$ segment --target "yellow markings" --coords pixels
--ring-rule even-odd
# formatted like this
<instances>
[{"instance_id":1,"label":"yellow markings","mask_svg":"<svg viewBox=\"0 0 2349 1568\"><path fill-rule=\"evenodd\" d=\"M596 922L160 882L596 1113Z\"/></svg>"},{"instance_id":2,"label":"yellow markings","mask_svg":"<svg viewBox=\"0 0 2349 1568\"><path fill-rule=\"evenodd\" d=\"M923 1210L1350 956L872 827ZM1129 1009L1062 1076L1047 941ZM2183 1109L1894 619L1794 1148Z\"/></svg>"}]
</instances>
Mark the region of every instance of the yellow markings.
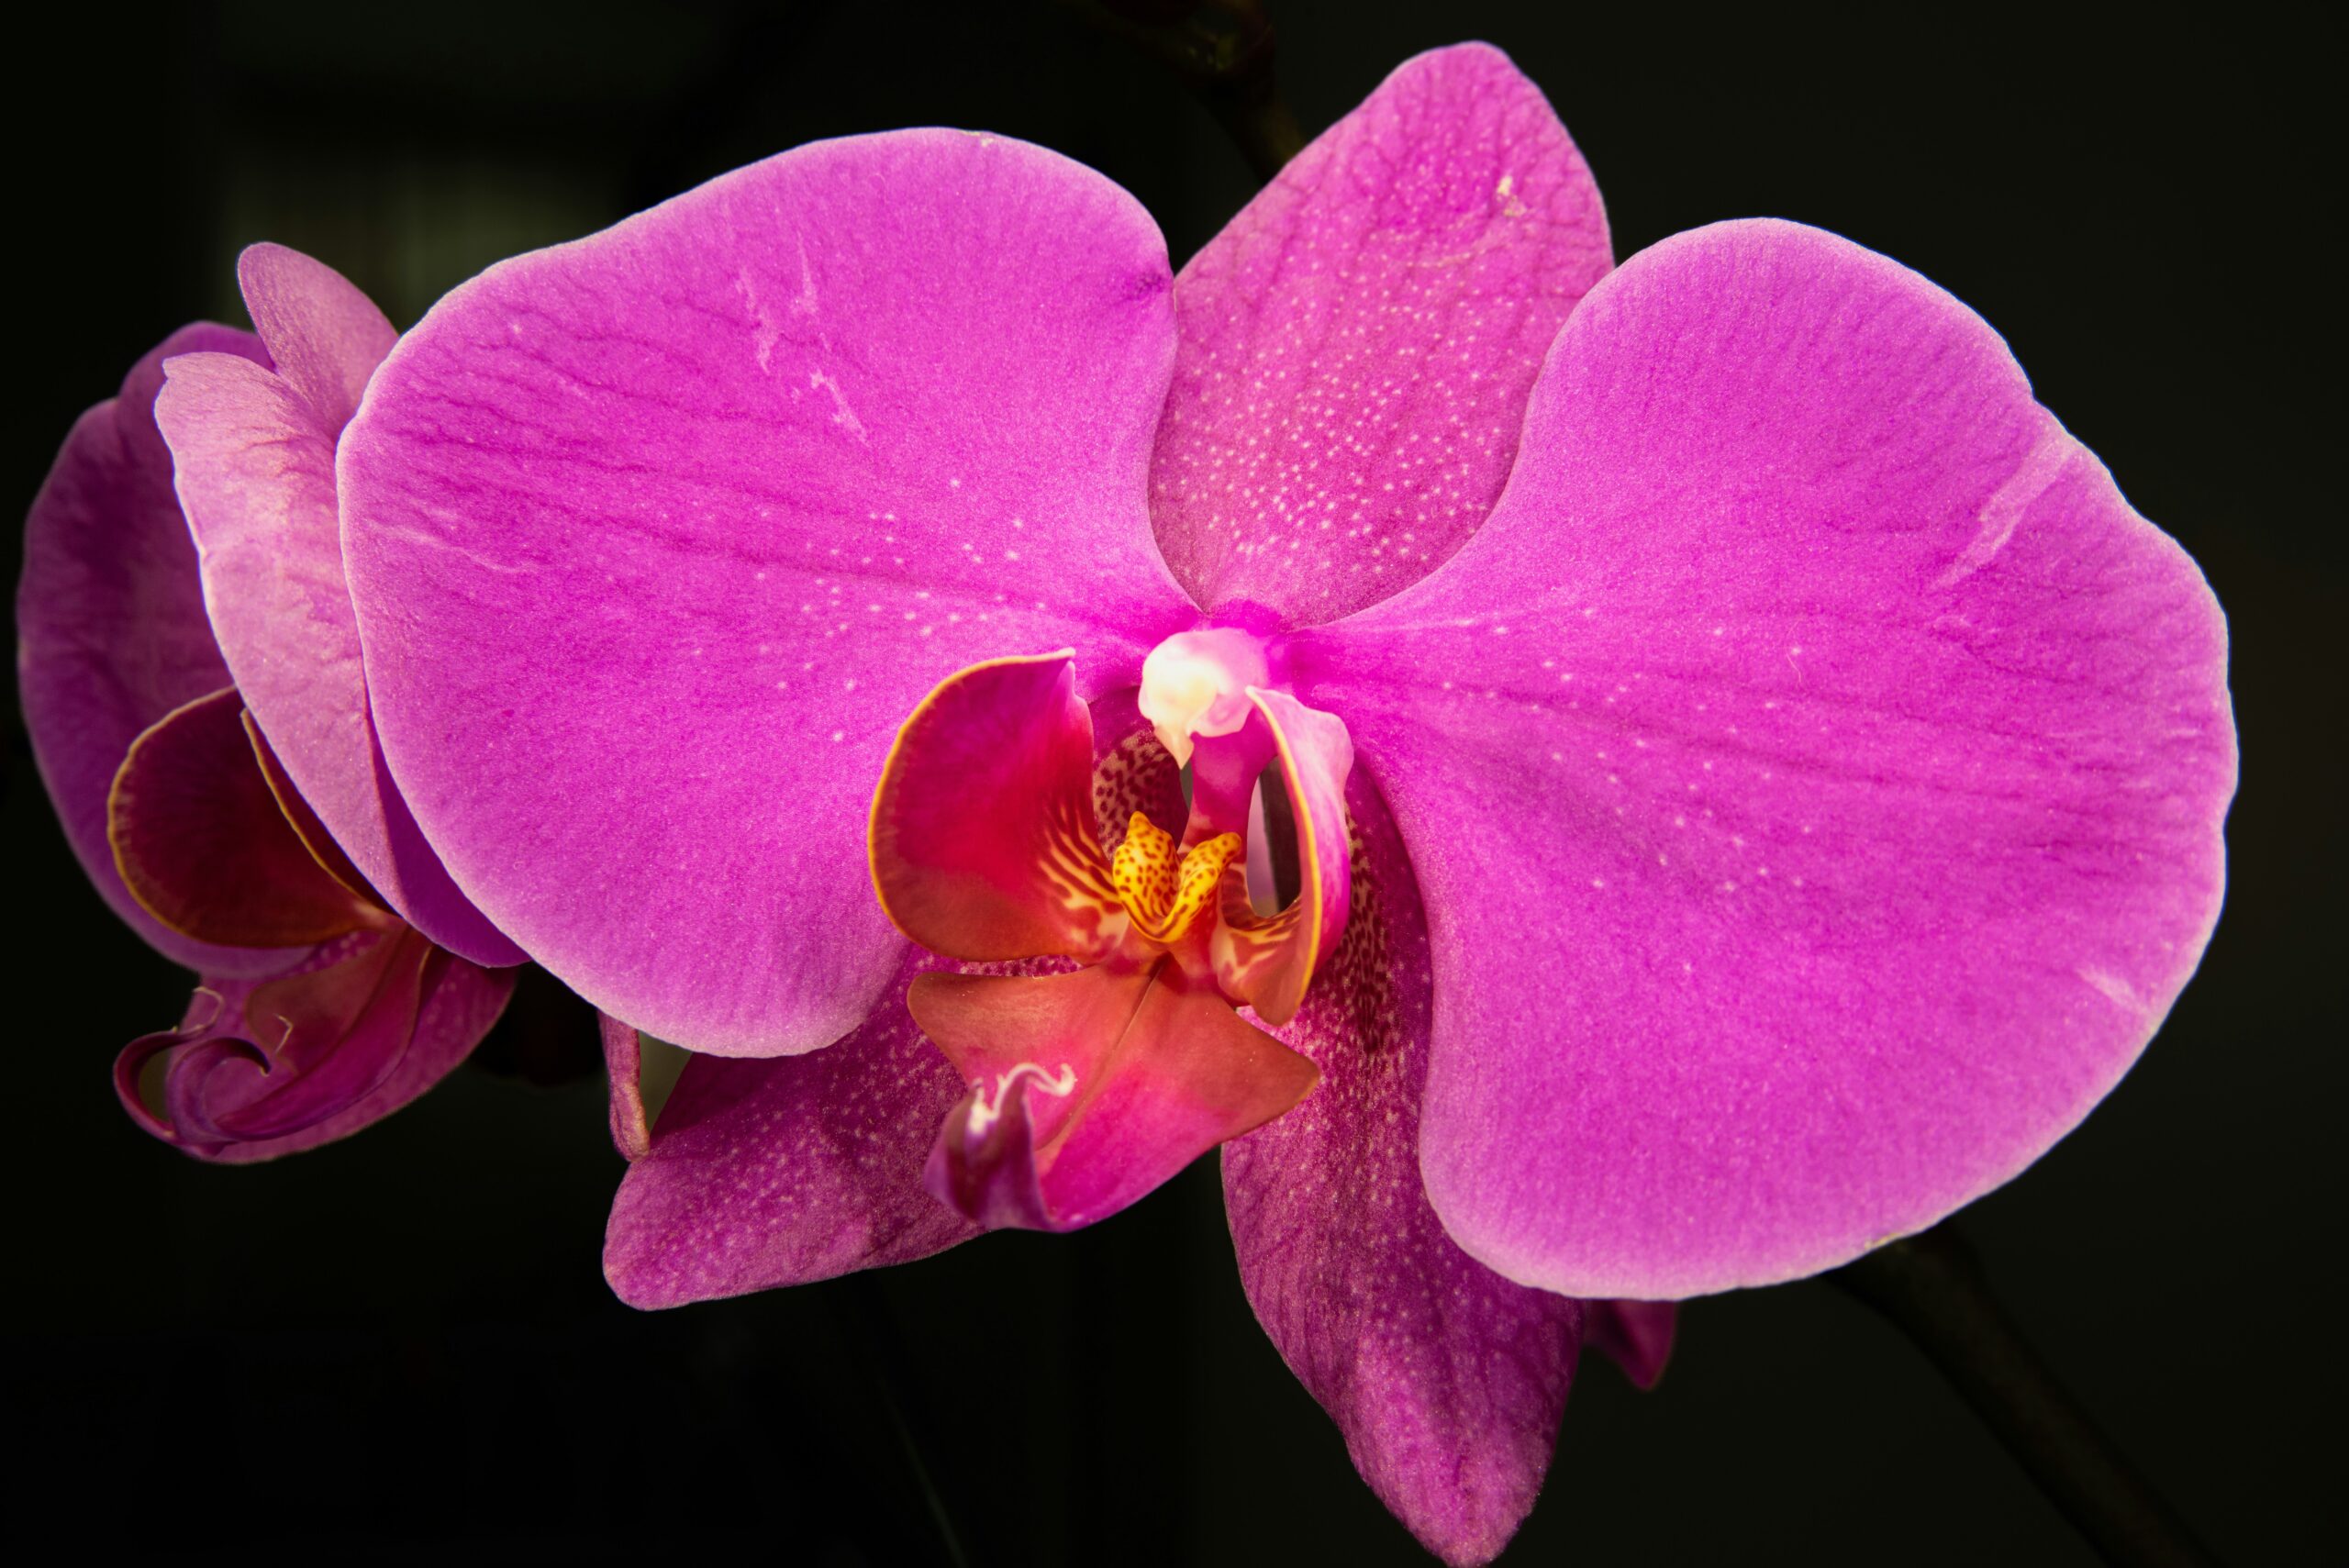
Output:
<instances>
[{"instance_id":1,"label":"yellow markings","mask_svg":"<svg viewBox=\"0 0 2349 1568\"><path fill-rule=\"evenodd\" d=\"M1156 942L1170 943L1181 938L1213 901L1223 870L1242 852L1241 836L1228 832L1201 842L1186 851L1178 851L1172 837L1138 811L1131 817L1126 837L1112 859L1112 884L1141 934Z\"/></svg>"}]
</instances>

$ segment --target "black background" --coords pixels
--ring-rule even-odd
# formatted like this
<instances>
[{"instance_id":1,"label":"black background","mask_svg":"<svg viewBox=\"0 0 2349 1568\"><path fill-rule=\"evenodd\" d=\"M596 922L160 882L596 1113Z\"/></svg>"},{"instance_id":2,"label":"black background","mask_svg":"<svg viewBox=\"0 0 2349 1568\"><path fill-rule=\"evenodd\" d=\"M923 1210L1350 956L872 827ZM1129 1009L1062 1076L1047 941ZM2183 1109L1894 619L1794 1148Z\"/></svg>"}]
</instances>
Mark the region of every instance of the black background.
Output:
<instances>
[{"instance_id":1,"label":"black background","mask_svg":"<svg viewBox=\"0 0 2349 1568\"><path fill-rule=\"evenodd\" d=\"M1115 1221L1068 1239L1008 1234L885 1274L650 1317L619 1307L599 1277L600 1228L617 1176L596 1079L536 1084L592 1049L585 1016L540 995L466 1068L413 1108L343 1144L258 1170L205 1169L135 1132L112 1102L106 1068L125 1040L176 1018L186 982L113 922L72 863L12 718L5 801L13 1010L7 1227L8 1534L236 1559L578 1560L673 1552L835 1564L946 1561L902 1438L912 1436L969 1558L982 1563L1424 1562L1352 1472L1337 1435L1257 1331L1237 1285L1210 1162ZM1731 25L1678 7L1276 3L1282 89L1309 134L1346 111L1409 52L1469 37L1500 43L1548 93L1599 176L1621 255L1709 219L1773 213L1831 228L1925 272L2004 331L2047 403L2203 565L2231 617L2243 763L2228 909L2199 977L2139 1068L2078 1133L1964 1221L2015 1313L2100 1419L2226 1558L2298 1561L2341 1514L2334 1252L2347 1032L2341 1028L2341 298L2335 52L2301 26L2221 6L2204 23L2073 30L2053 11L1810 23L1765 6ZM28 502L70 421L174 325L203 315L238 322L232 256L268 237L328 260L408 324L441 292L500 255L588 231L723 169L815 137L939 122L1025 136L1101 168L1158 216L1178 264L1247 197L1253 182L1211 119L1162 68L1050 4L504 6L473 0L328 7L311 2L191 6L161 20L85 5L11 39L12 395L5 491ZM1504 1562L2088 1562L2087 1551L1902 1340L1832 1288L1814 1283L1695 1303L1664 1385L1641 1396L1596 1357L1585 1365L1546 1494Z\"/></svg>"}]
</instances>

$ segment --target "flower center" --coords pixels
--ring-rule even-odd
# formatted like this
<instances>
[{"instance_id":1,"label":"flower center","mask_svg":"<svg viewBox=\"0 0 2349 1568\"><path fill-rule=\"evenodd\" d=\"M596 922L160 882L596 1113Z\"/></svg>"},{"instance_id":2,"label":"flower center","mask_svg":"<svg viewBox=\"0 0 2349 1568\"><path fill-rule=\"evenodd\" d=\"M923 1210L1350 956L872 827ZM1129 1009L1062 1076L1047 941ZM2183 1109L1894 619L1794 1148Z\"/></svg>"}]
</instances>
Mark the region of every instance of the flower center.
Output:
<instances>
[{"instance_id":1,"label":"flower center","mask_svg":"<svg viewBox=\"0 0 2349 1568\"><path fill-rule=\"evenodd\" d=\"M1223 870L1242 852L1242 840L1237 833L1224 832L1186 850L1178 850L1173 838L1138 811L1112 859L1112 884L1140 934L1159 944L1171 945L1187 933L1200 914L1213 906Z\"/></svg>"},{"instance_id":2,"label":"flower center","mask_svg":"<svg viewBox=\"0 0 2349 1568\"><path fill-rule=\"evenodd\" d=\"M1135 730L1102 754L1070 652L992 659L946 679L908 717L885 765L869 819L868 853L877 895L896 928L934 952L977 965L1042 957L1074 959L1081 968L1045 975L926 971L907 988L913 1018L971 1088L944 1121L923 1178L932 1193L980 1225L1066 1229L1129 1205L1203 1152L1290 1109L1319 1077L1312 1062L1266 1032L1295 1018L1317 968L1330 957L1351 907L1345 789L1353 754L1343 724L1277 686L1279 653L1244 633L1219 628L1171 638L1150 655L1139 700L1166 751ZM1243 862L1259 777L1276 762L1292 811L1297 891L1276 913L1252 907ZM1193 788L1180 840L1171 761L1188 757ZM1112 852L1100 828L1123 818L1126 832ZM1152 784L1138 788L1134 750Z\"/></svg>"}]
</instances>

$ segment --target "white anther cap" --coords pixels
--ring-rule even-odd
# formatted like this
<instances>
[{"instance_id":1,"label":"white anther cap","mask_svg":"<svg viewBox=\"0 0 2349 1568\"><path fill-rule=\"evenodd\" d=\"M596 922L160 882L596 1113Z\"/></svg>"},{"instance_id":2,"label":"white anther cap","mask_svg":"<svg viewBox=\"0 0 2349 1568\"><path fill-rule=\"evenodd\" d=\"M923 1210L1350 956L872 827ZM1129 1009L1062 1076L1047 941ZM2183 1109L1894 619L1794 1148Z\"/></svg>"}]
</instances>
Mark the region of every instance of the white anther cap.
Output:
<instances>
[{"instance_id":1,"label":"white anther cap","mask_svg":"<svg viewBox=\"0 0 2349 1568\"><path fill-rule=\"evenodd\" d=\"M1189 763L1194 739L1228 735L1241 729L1253 707L1246 688L1269 684L1269 672L1261 642L1250 634L1224 628L1181 633L1160 643L1144 661L1138 707L1178 764Z\"/></svg>"}]
</instances>

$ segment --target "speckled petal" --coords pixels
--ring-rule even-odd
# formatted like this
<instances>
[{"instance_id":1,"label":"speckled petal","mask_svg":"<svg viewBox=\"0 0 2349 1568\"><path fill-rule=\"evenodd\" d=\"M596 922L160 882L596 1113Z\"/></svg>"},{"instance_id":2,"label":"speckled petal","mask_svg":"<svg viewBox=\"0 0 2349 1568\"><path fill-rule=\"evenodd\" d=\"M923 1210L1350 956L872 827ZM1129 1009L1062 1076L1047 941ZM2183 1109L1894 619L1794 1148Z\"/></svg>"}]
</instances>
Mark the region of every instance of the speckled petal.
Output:
<instances>
[{"instance_id":1,"label":"speckled petal","mask_svg":"<svg viewBox=\"0 0 2349 1568\"><path fill-rule=\"evenodd\" d=\"M1508 1282L1468 1256L1449 1238L1420 1188L1418 1106L1426 1072L1431 998L1425 920L1406 855L1376 793L1359 778L1349 791L1352 908L1340 946L1281 1039L1321 1069L1322 1086L1290 1113L1223 1148L1224 1186L1242 1284L1259 1318L1286 1362L1340 1426L1356 1466L1379 1497L1430 1550L1452 1563L1484 1563L1501 1550L1532 1505L1547 1471L1582 1337L1584 1304Z\"/></svg>"},{"instance_id":2,"label":"speckled petal","mask_svg":"<svg viewBox=\"0 0 2349 1568\"><path fill-rule=\"evenodd\" d=\"M1147 649L1197 617L1160 561L1144 515L1148 450L1173 359L1173 312L1163 244L1145 212L1113 184L1053 153L1002 138L916 130L809 145L736 172L593 238L506 262L448 295L386 360L341 446L345 543L379 732L401 789L460 885L508 935L595 1005L662 1039L718 1054L770 1054L818 1048L853 1028L883 993L903 945L873 899L863 852L868 804L896 729L946 674L1000 654L1073 647L1083 697L1135 683Z\"/></svg>"},{"instance_id":3,"label":"speckled petal","mask_svg":"<svg viewBox=\"0 0 2349 1568\"><path fill-rule=\"evenodd\" d=\"M457 891L391 783L373 733L358 633L344 573L334 473L337 436L393 337L371 302L328 267L281 247L254 247L240 260L240 277L278 371L223 353L195 353L173 360L154 413L176 462L175 486L198 547L206 607L223 654L244 698L298 791L378 895L438 944L487 965L518 964L524 956Z\"/></svg>"},{"instance_id":4,"label":"speckled petal","mask_svg":"<svg viewBox=\"0 0 2349 1568\"><path fill-rule=\"evenodd\" d=\"M108 905L148 942L173 961L214 975L251 977L275 973L301 961L300 951L218 948L170 930L138 905L116 870L106 834L106 801L117 772L137 736L176 707L231 683L206 618L194 547L172 489L172 459L151 419L164 358L215 350L266 362L264 351L250 334L198 324L178 331L133 367L117 397L98 404L77 421L29 510L17 607L18 673L24 717L44 783L76 856Z\"/></svg>"},{"instance_id":5,"label":"speckled petal","mask_svg":"<svg viewBox=\"0 0 2349 1568\"><path fill-rule=\"evenodd\" d=\"M1417 56L1291 162L1182 272L1175 284L1181 350L1151 473L1153 519L1170 566L1203 606L1254 601L1301 625L1329 620L1400 591L1452 554L1487 515L1508 475L1528 394L1557 328L1612 261L1602 202L1584 161L1542 94L1496 49L1472 43Z\"/></svg>"},{"instance_id":6,"label":"speckled petal","mask_svg":"<svg viewBox=\"0 0 2349 1568\"><path fill-rule=\"evenodd\" d=\"M514 988L513 971L484 969L433 948L411 929L362 934L315 949L295 973L264 982L206 978L179 1029L135 1040L117 1059L114 1081L125 1108L140 1126L194 1157L219 1163L248 1163L305 1151L354 1133L410 1102L462 1061L496 1021ZM162 1115L141 1096L140 1072L162 1056Z\"/></svg>"},{"instance_id":7,"label":"speckled petal","mask_svg":"<svg viewBox=\"0 0 2349 1568\"><path fill-rule=\"evenodd\" d=\"M2137 1057L2198 962L2221 901L2223 816L2236 773L2222 616L2190 559L2127 506L2102 466L2041 406L2000 339L1957 301L1897 264L1821 231L1762 220L1698 229L1639 255L1594 289L1564 330L1534 395L1518 467L1495 517L1441 573L1291 651L1305 698L1343 715L1405 837L1429 908L1438 1011L1422 1135L1423 1170L1435 1207L1465 1249L1509 1277L1582 1296L1669 1298L1810 1274L1930 1223L2014 1175L2078 1122Z\"/></svg>"},{"instance_id":8,"label":"speckled petal","mask_svg":"<svg viewBox=\"0 0 2349 1568\"><path fill-rule=\"evenodd\" d=\"M145 909L173 929L217 945L303 949L359 929L383 929L397 922L328 873L302 840L282 810L255 754L237 692L228 688L174 709L132 744L109 796L109 835L119 875Z\"/></svg>"},{"instance_id":9,"label":"speckled petal","mask_svg":"<svg viewBox=\"0 0 2349 1568\"><path fill-rule=\"evenodd\" d=\"M979 1233L922 1189L921 1171L941 1119L965 1088L958 1075L915 1026L903 1002L906 981L937 958L914 954L904 963L872 1017L844 1039L818 1052L763 1062L693 1057L620 1187L607 1229L604 1267L615 1291L633 1307L660 1307L823 1279L861 1269L914 1261Z\"/></svg>"}]
</instances>

